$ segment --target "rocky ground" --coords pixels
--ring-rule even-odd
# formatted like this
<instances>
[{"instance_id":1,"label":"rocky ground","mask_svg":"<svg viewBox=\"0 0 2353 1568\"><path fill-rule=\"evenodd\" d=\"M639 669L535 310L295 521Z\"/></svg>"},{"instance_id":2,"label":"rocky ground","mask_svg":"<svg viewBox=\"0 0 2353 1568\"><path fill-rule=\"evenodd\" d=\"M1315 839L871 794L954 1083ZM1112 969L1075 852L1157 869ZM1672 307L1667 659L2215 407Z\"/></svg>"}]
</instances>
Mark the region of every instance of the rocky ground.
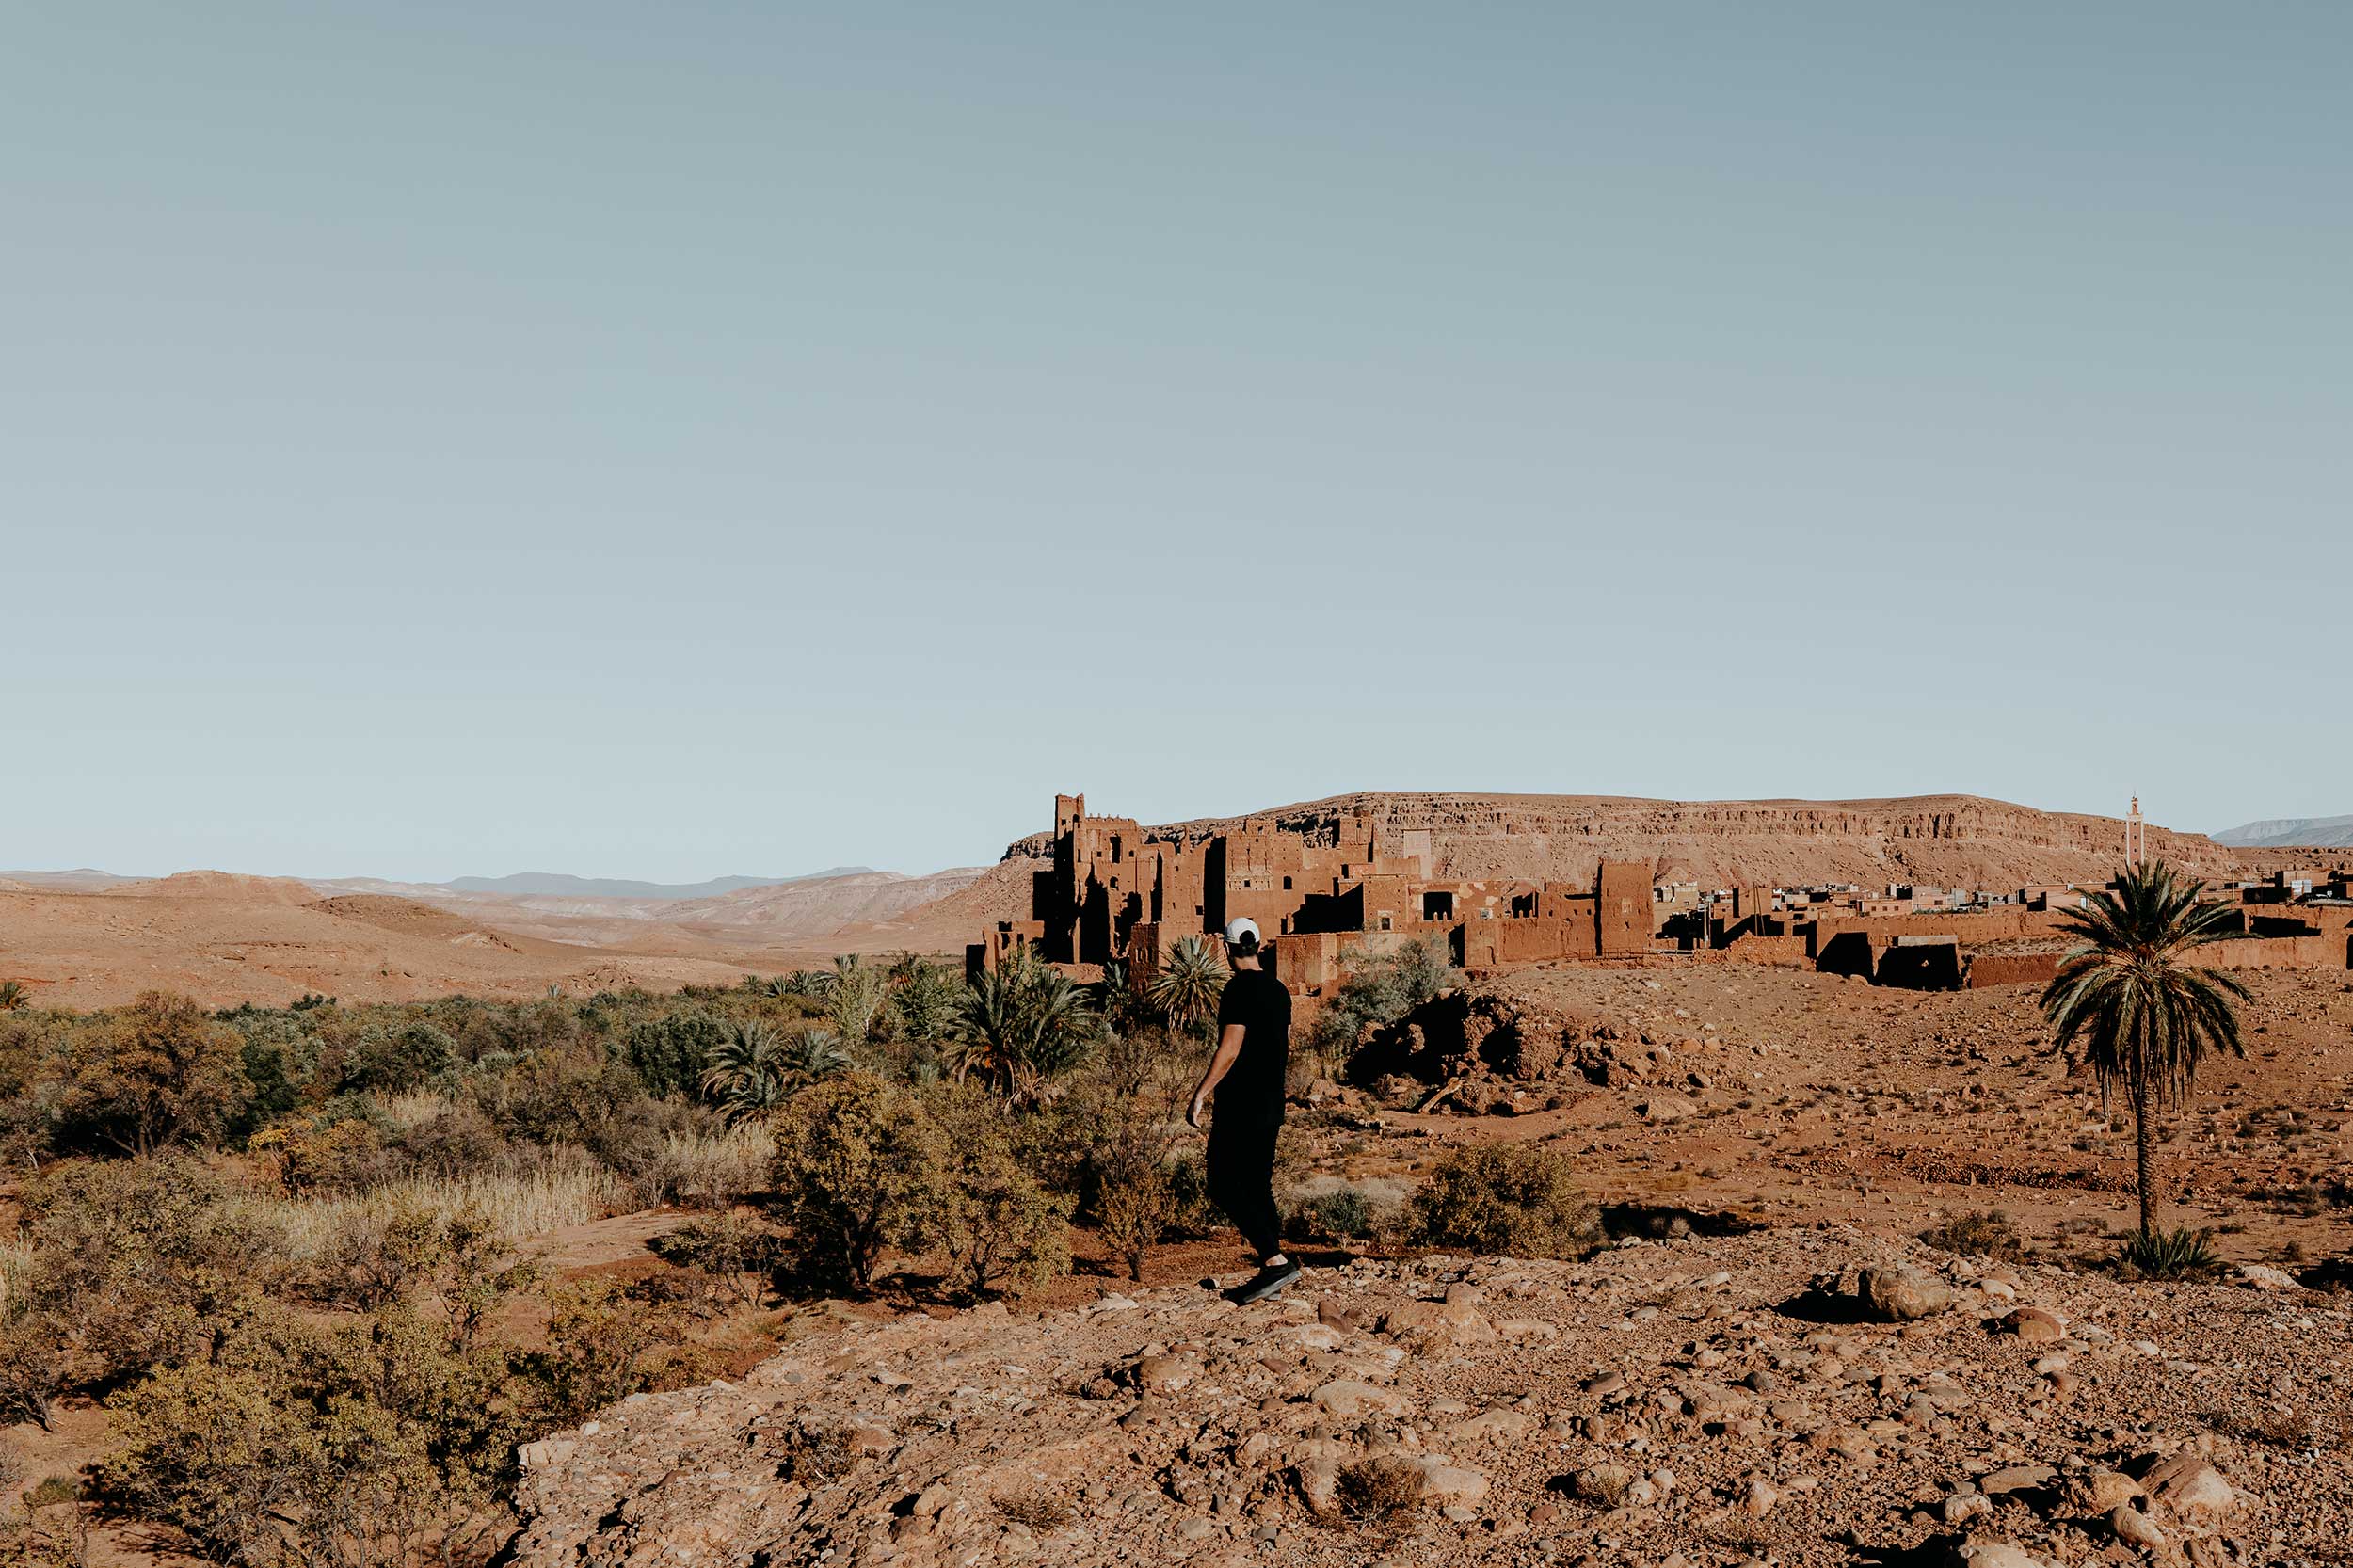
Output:
<instances>
[{"instance_id":1,"label":"rocky ground","mask_svg":"<svg viewBox=\"0 0 2353 1568\"><path fill-rule=\"evenodd\" d=\"M2298 1288L2353 1248L2345 1112L2353 1110L2353 994L2342 974L2250 974L2249 1058L2211 1065L2190 1110L2164 1123L2169 1223L2205 1225L2234 1268L2222 1284L2125 1284L2097 1270L2132 1219L2129 1130L2101 1118L2096 1087L2053 1057L2029 988L1917 995L1785 970L1701 968L1527 971L1471 988L1456 1033L1436 1020L1409 1048L1433 1076L1386 1095L1321 1088L1286 1134L1286 1180L1404 1185L1449 1144L1527 1138L1571 1155L1627 1241L1581 1264L1359 1257L1338 1250L1280 1306L1234 1309L1180 1271L1230 1267L1238 1255L1214 1244L1160 1251L1141 1289L1083 1273L1056 1288L1049 1316L983 1311L861 1324L840 1313L742 1384L635 1401L532 1450L520 1560L939 1563L1166 1561L1732 1563L2311 1562L2351 1560L2353 1366L2345 1300ZM2008 1264L1937 1252L1917 1236L1949 1218L2001 1208L2027 1251ZM1861 1272L1902 1260L1923 1277L1897 1277L1920 1318L1874 1321ZM1456 1092L1425 1112L1400 1109L1445 1084Z\"/></svg>"},{"instance_id":2,"label":"rocky ground","mask_svg":"<svg viewBox=\"0 0 2353 1568\"><path fill-rule=\"evenodd\" d=\"M1297 1154L1316 1170L1408 1173L1444 1143L1531 1139L1574 1157L1591 1190L1605 1201L1799 1224L1854 1217L1910 1233L1954 1214L2002 1208L2032 1243L2057 1255L2082 1256L2134 1220L2131 1124L2104 1116L2097 1085L2054 1054L2030 985L1937 994L1893 990L1806 971L1725 965L1655 969L1569 968L1508 974L1472 987L1467 1030L1433 1022L1421 1043L1420 1083L1387 1096L1339 1096L1323 1129L1315 1112L1294 1115ZM2353 1251L2353 977L2339 971L2247 972L2246 1058L2210 1061L2186 1109L2160 1118L2166 1224L2211 1227L2225 1256L2293 1269ZM1425 1115L1401 1111L1441 1083L1453 1089Z\"/></svg>"},{"instance_id":3,"label":"rocky ground","mask_svg":"<svg viewBox=\"0 0 2353 1568\"><path fill-rule=\"evenodd\" d=\"M1622 1244L1581 1264L1431 1258L1316 1271L1281 1303L1239 1309L1200 1286L1156 1287L1029 1321L995 1310L846 1326L760 1367L744 1382L630 1400L528 1450L519 1564L752 1561L980 1566L998 1562L1669 1563L2308 1563L2340 1560L2353 1502L2352 1315L2282 1282L2137 1287L2041 1265L2004 1269L1833 1226Z\"/></svg>"}]
</instances>

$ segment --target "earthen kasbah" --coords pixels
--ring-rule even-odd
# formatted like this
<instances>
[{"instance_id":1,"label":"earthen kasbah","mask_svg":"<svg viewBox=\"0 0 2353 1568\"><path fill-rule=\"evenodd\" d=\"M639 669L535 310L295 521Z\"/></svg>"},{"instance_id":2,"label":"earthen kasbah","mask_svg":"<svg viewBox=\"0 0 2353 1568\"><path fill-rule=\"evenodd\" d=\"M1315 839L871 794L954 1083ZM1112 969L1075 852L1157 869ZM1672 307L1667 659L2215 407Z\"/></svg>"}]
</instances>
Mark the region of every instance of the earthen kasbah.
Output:
<instances>
[{"instance_id":1,"label":"earthen kasbah","mask_svg":"<svg viewBox=\"0 0 2353 1568\"><path fill-rule=\"evenodd\" d=\"M1354 965L1418 939L1436 940L1465 970L1485 972L1548 964L1758 963L1809 968L1909 987L1942 988L2048 980L2066 950L2065 913L2104 884L2095 879L1987 889L1910 884L1705 887L1695 880L1662 880L1658 860L1600 857L1590 877L1571 879L1441 875L1431 827L1398 827L1362 808L1299 811L1146 829L1134 819L1089 814L1083 794L1056 795L1052 834L1037 850L1029 920L998 921L967 949L968 968L977 975L1021 954L1092 976L1117 961L1139 987L1159 972L1172 946L1187 936L1217 943L1227 921L1247 916L1270 937L1272 971L1310 1006ZM2200 961L2224 968L2353 968L2353 870L2315 865L2212 880L2208 896L2237 907L2231 937L2201 950ZM2143 850L2120 823L2117 859Z\"/></svg>"}]
</instances>

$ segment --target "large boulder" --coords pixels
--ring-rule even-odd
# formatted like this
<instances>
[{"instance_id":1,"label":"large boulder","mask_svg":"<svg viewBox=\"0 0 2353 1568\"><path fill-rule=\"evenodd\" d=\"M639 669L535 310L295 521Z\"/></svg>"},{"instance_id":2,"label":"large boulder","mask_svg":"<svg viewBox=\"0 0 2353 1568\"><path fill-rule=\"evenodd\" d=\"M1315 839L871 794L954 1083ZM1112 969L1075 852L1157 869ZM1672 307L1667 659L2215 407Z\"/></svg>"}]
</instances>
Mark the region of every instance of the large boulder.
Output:
<instances>
[{"instance_id":1,"label":"large boulder","mask_svg":"<svg viewBox=\"0 0 2353 1568\"><path fill-rule=\"evenodd\" d=\"M1945 1283L1906 1263L1874 1266L1861 1271L1858 1294L1873 1317L1885 1321L1913 1321L1949 1310L1954 1293Z\"/></svg>"},{"instance_id":2,"label":"large boulder","mask_svg":"<svg viewBox=\"0 0 2353 1568\"><path fill-rule=\"evenodd\" d=\"M1901 1322L1916 1320L1949 1310L1954 1299L1951 1287L1908 1263L1893 1260L1816 1277L1811 1293L1837 1316L1853 1320Z\"/></svg>"}]
</instances>

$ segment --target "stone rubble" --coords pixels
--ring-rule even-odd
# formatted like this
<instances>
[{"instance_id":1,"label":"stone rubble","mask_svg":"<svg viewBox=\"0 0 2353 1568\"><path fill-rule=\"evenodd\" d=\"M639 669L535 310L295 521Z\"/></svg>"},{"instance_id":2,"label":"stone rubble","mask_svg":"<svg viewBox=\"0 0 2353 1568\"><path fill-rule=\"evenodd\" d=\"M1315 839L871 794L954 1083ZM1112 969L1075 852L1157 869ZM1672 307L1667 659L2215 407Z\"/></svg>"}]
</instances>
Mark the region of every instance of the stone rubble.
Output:
<instances>
[{"instance_id":1,"label":"stone rubble","mask_svg":"<svg viewBox=\"0 0 2353 1568\"><path fill-rule=\"evenodd\" d=\"M527 1447L514 1564L791 1563L984 1568L993 1564L1736 1563L2062 1564L2144 1561L2168 1567L2314 1563L2353 1514L2345 1387L2353 1322L2340 1304L2230 1286L2132 1286L2042 1266L2003 1268L1837 1227L1622 1244L1579 1264L1432 1257L1313 1271L1283 1301L1240 1309L1199 1288L1141 1289L1043 1320L989 1311L844 1325L838 1336L800 1341L738 1384L628 1400L578 1429ZM2290 1390L2307 1424L2275 1420Z\"/></svg>"}]
</instances>

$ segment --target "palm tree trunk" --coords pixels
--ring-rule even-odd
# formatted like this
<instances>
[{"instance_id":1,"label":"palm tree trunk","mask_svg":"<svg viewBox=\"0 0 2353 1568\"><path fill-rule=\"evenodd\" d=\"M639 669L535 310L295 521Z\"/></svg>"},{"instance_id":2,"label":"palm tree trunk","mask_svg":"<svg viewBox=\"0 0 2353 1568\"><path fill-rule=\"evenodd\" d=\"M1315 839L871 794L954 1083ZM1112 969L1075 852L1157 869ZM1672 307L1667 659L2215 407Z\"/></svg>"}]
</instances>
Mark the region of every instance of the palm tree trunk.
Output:
<instances>
[{"instance_id":1,"label":"palm tree trunk","mask_svg":"<svg viewBox=\"0 0 2353 1568\"><path fill-rule=\"evenodd\" d=\"M2137 1075L2130 1083L2136 1125L2140 1233L2145 1238L2154 1234L2154 1208L2156 1197L2153 1142L2151 1123L2149 1087L2144 1078Z\"/></svg>"}]
</instances>

